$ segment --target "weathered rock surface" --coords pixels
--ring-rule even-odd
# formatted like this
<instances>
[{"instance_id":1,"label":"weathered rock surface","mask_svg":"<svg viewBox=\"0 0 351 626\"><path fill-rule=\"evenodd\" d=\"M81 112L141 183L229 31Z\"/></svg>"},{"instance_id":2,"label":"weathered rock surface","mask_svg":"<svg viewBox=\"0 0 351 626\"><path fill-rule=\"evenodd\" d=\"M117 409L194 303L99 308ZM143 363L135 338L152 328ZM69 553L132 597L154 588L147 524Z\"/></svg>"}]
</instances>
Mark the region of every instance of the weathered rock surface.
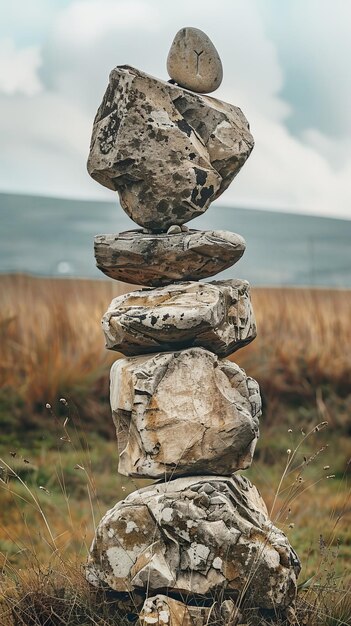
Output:
<instances>
[{"instance_id":1,"label":"weathered rock surface","mask_svg":"<svg viewBox=\"0 0 351 626\"><path fill-rule=\"evenodd\" d=\"M244 477L237 475L230 478L209 476L179 478L140 489L108 511L98 526L87 566L87 578L95 586L107 584L110 588L119 591L147 588L149 596L166 591L177 591L183 594L202 594L210 598L216 589L232 597L245 595L251 606L278 610L289 606L294 600L296 593L296 579L300 569L299 562L284 533L273 525L268 517L266 508L255 487Z\"/></svg>"},{"instance_id":2,"label":"weathered rock surface","mask_svg":"<svg viewBox=\"0 0 351 626\"><path fill-rule=\"evenodd\" d=\"M208 473L229 475L236 470L247 468L251 463L258 435L259 417L261 413L261 402L258 384L233 362L226 360L219 360L215 355L200 348L193 348L188 350L119 360L114 363L111 370L111 407L116 430L120 457L118 471L124 475L149 477L153 478L178 475Z\"/></svg>"},{"instance_id":3,"label":"weathered rock surface","mask_svg":"<svg viewBox=\"0 0 351 626\"><path fill-rule=\"evenodd\" d=\"M113 299L102 320L102 324L107 348L121 352L126 355L136 355L174 350L191 347L202 347L212 351L221 356L227 356L251 341L256 337L256 325L251 303L249 282L240 280L228 280L209 283L190 282L174 284L164 287L134 291Z\"/></svg>"},{"instance_id":4,"label":"weathered rock surface","mask_svg":"<svg viewBox=\"0 0 351 626\"><path fill-rule=\"evenodd\" d=\"M246 161L253 147L253 139L246 119L240 109L207 96L202 96L186 91L179 87L159 80L129 66L120 66L111 71L109 84L102 103L95 118L88 162L88 171L93 178L110 189L119 191L121 206L137 224L156 231L164 231L173 224L182 224L205 212L211 202L225 190Z\"/></svg>"},{"instance_id":5,"label":"weathered rock surface","mask_svg":"<svg viewBox=\"0 0 351 626\"><path fill-rule=\"evenodd\" d=\"M206 607L186 605L182 602L161 594L146 599L139 617L139 622L140 626L172 626L204 626L208 624L208 620L211 611L211 607Z\"/></svg>"},{"instance_id":6,"label":"weathered rock surface","mask_svg":"<svg viewBox=\"0 0 351 626\"><path fill-rule=\"evenodd\" d=\"M200 93L208 93L212 92L218 88L222 82L223 74L222 64L218 52L209 37L202 31L196 28L190 27L180 29L176 35L172 43L167 60L167 69L170 77L178 83L181 87Z\"/></svg>"},{"instance_id":7,"label":"weathered rock surface","mask_svg":"<svg viewBox=\"0 0 351 626\"><path fill-rule=\"evenodd\" d=\"M222 624L226 626L248 626L243 623L244 618L240 611L232 600L228 598L221 602L221 592L213 597L213 602L207 602L207 605L201 607L201 600L192 598L193 604L185 604L181 597L178 599L161 594L146 599L139 615L139 626L148 626L152 624L155 626L208 626L211 624Z\"/></svg>"},{"instance_id":8,"label":"weathered rock surface","mask_svg":"<svg viewBox=\"0 0 351 626\"><path fill-rule=\"evenodd\" d=\"M181 280L198 280L212 276L235 264L243 255L246 245L244 239L239 235L226 231L192 231L170 234L152 234L144 233L140 230L135 230L113 235L99 235L95 237L94 246L96 262L99 269L111 278L129 283L151 286L160 286Z\"/></svg>"}]
</instances>

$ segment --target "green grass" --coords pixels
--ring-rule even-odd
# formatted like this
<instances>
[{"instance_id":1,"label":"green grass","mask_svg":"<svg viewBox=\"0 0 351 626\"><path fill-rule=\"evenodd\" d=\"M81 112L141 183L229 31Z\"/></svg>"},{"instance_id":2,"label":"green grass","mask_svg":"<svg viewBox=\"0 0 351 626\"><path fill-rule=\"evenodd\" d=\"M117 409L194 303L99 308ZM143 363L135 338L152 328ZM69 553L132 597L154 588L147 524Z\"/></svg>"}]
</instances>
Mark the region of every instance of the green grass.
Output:
<instances>
[{"instance_id":1,"label":"green grass","mask_svg":"<svg viewBox=\"0 0 351 626\"><path fill-rule=\"evenodd\" d=\"M1 543L4 599L0 606L6 616L11 605L26 615L26 626L30 626L29 616L41 611L44 616L48 604L57 604L59 614L65 614L66 624L113 624L118 608L114 597L102 600L86 585L82 568L98 521L108 508L132 491L147 483L122 477L117 472L117 451L115 442L76 429L72 415L67 422L69 407L57 419L48 408L48 419L54 420L49 447L40 436L28 446L24 437L15 449L5 443L1 447L2 466L1 499ZM349 611L345 593L340 592L351 578L350 501L348 466L342 467L349 451L347 439L340 446L340 438L327 428L313 433L306 439L299 428L289 433L286 424L266 429L262 421L263 435L259 443L255 461L247 474L260 490L270 510L273 504L280 480L293 450L305 439L278 494L272 517L286 533L301 559L303 567L300 577L299 610L308 625L326 624L343 626L348 621L335 621L335 614ZM249 624L265 624L266 617L251 614ZM329 619L330 597L333 597L334 618ZM313 621L322 610L324 622ZM12 616L6 625L17 624ZM46 622L34 621L35 626ZM62 622L48 621L47 625ZM312 461L307 461L321 450ZM301 475L302 483L295 481Z\"/></svg>"}]
</instances>

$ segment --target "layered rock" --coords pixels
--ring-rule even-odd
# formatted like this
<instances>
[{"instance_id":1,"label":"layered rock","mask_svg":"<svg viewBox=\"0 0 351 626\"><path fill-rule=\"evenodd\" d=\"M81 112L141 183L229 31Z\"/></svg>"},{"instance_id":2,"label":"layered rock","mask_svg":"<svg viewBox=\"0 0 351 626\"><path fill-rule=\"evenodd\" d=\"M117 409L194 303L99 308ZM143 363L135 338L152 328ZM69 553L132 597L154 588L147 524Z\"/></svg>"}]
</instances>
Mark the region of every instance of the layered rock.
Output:
<instances>
[{"instance_id":1,"label":"layered rock","mask_svg":"<svg viewBox=\"0 0 351 626\"><path fill-rule=\"evenodd\" d=\"M250 342L256 337L256 326L250 298L250 289L247 281L230 280L207 283L192 282L175 284L155 289L135 291L118 297L113 300L102 320L102 324L107 348L119 351L126 355L132 355L166 351L188 347L202 347L212 351L221 356L226 356Z\"/></svg>"},{"instance_id":2,"label":"layered rock","mask_svg":"<svg viewBox=\"0 0 351 626\"><path fill-rule=\"evenodd\" d=\"M300 569L299 562L284 533L273 525L268 517L266 508L255 487L244 477L236 475L230 478L209 476L180 478L139 489L107 512L99 524L91 550L87 570L88 580L94 585L106 584L115 591L130 591L136 588L147 588L149 596L170 588L184 595L199 594L210 598L217 589L241 600L244 596L253 606L271 609L288 607L296 596L296 578Z\"/></svg>"},{"instance_id":3,"label":"layered rock","mask_svg":"<svg viewBox=\"0 0 351 626\"><path fill-rule=\"evenodd\" d=\"M111 71L108 88L95 118L88 162L88 171L93 178L110 189L118 191L122 207L137 224L155 231L163 231L173 224L182 224L203 213L214 200L227 188L250 154L254 142L246 119L239 108L207 96L201 96L157 79L129 66L120 66Z\"/></svg>"},{"instance_id":4,"label":"layered rock","mask_svg":"<svg viewBox=\"0 0 351 626\"><path fill-rule=\"evenodd\" d=\"M126 475L156 478L191 473L230 474L236 470L246 468L250 465L258 436L259 417L261 413L261 402L258 384L236 364L226 360L220 360L212 353L199 348L145 357L137 357L116 361L111 370L111 407L116 429L119 453L119 473Z\"/></svg>"},{"instance_id":5,"label":"layered rock","mask_svg":"<svg viewBox=\"0 0 351 626\"><path fill-rule=\"evenodd\" d=\"M139 230L125 232L115 235L99 235L95 237L94 248L97 267L108 276L114 279L138 285L157 286L167 285L173 281L188 280L200 280L214 275L230 267L240 259L245 250L245 241L241 236L227 231L202 231L190 230L186 232L169 234L165 233L159 234L145 233Z\"/></svg>"}]
</instances>

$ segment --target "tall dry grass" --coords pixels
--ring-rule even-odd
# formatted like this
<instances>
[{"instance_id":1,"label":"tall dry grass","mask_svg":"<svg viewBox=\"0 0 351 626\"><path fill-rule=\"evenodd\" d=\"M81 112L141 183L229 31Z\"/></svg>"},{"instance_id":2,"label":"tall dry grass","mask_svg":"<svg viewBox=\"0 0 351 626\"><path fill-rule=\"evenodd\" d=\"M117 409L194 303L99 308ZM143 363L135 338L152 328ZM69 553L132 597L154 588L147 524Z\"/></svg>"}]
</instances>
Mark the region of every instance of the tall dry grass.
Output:
<instances>
[{"instance_id":1,"label":"tall dry grass","mask_svg":"<svg viewBox=\"0 0 351 626\"><path fill-rule=\"evenodd\" d=\"M350 393L351 353L345 348L351 342L351 291L341 290L294 288L282 289L253 289L253 302L258 324L258 338L243 353L239 353L239 361L264 385L266 393L274 392L292 399L315 398L317 387L329 388L342 395Z\"/></svg>"},{"instance_id":2,"label":"tall dry grass","mask_svg":"<svg viewBox=\"0 0 351 626\"><path fill-rule=\"evenodd\" d=\"M101 317L113 297L126 292L133 287L114 281L103 281L33 278L21 275L0 276L0 338L1 344L0 387L20 398L28 412L35 410L63 395L84 396L86 401L96 392L96 384L101 384L105 393L108 368L117 355L105 350L100 324ZM235 360L259 381L265 400L274 403L283 401L294 402L323 400L331 393L344 399L348 396L351 370L351 352L347 348L351 343L351 291L295 289L271 289L253 289L252 297L258 325L258 337L253 343L233 355Z\"/></svg>"},{"instance_id":3,"label":"tall dry grass","mask_svg":"<svg viewBox=\"0 0 351 626\"><path fill-rule=\"evenodd\" d=\"M129 290L126 284L125 288L107 281L37 279L22 275L6 275L0 277L0 333L1 347L0 378L1 386L13 389L30 406L46 403L64 389L70 391L77 388L89 389L92 382L101 376L111 359L105 349L100 327L101 314L112 297Z\"/></svg>"}]
</instances>

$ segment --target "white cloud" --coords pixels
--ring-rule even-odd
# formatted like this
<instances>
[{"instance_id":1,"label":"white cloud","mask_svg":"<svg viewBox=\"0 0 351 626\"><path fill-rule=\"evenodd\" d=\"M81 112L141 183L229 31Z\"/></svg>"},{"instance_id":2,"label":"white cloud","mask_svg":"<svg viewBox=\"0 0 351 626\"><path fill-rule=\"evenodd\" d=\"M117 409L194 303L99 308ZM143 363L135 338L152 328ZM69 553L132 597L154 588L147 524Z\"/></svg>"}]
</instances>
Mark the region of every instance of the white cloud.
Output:
<instances>
[{"instance_id":1,"label":"white cloud","mask_svg":"<svg viewBox=\"0 0 351 626\"><path fill-rule=\"evenodd\" d=\"M14 41L10 37L0 41L0 92L7 94L19 93L28 96L32 96L42 90L41 82L38 75L38 71L41 64L41 58L39 46L31 46L23 48L16 48Z\"/></svg>"},{"instance_id":2,"label":"white cloud","mask_svg":"<svg viewBox=\"0 0 351 626\"><path fill-rule=\"evenodd\" d=\"M67 197L90 197L94 195L96 184L89 177L86 170L86 165L92 122L89 116L85 114L77 107L58 94L42 93L27 99L24 106L23 100L15 96L9 97L0 96L0 108L2 112L0 119L0 132L2 147L0 154L0 189L13 192L20 191ZM106 198L110 196L106 189Z\"/></svg>"},{"instance_id":3,"label":"white cloud","mask_svg":"<svg viewBox=\"0 0 351 626\"><path fill-rule=\"evenodd\" d=\"M246 165L221 199L223 203L277 210L281 210L339 217L351 218L351 188L350 184L351 170L351 159L339 169L332 168L326 158L312 146L293 136L284 125L256 114L253 131L256 141L256 146Z\"/></svg>"},{"instance_id":4,"label":"white cloud","mask_svg":"<svg viewBox=\"0 0 351 626\"><path fill-rule=\"evenodd\" d=\"M76 0L63 11L57 20L56 33L60 39L75 47L84 44L90 46L103 37L112 34L115 40L121 30L131 29L135 32L140 29L144 32L157 29L158 11L149 5L149 3L141 0Z\"/></svg>"},{"instance_id":5,"label":"white cloud","mask_svg":"<svg viewBox=\"0 0 351 626\"><path fill-rule=\"evenodd\" d=\"M345 133L344 137L340 138L326 135L316 128L309 128L302 132L300 135L302 143L312 148L326 159L333 170L338 171L342 170L347 163L351 158L351 138L350 134Z\"/></svg>"}]
</instances>

